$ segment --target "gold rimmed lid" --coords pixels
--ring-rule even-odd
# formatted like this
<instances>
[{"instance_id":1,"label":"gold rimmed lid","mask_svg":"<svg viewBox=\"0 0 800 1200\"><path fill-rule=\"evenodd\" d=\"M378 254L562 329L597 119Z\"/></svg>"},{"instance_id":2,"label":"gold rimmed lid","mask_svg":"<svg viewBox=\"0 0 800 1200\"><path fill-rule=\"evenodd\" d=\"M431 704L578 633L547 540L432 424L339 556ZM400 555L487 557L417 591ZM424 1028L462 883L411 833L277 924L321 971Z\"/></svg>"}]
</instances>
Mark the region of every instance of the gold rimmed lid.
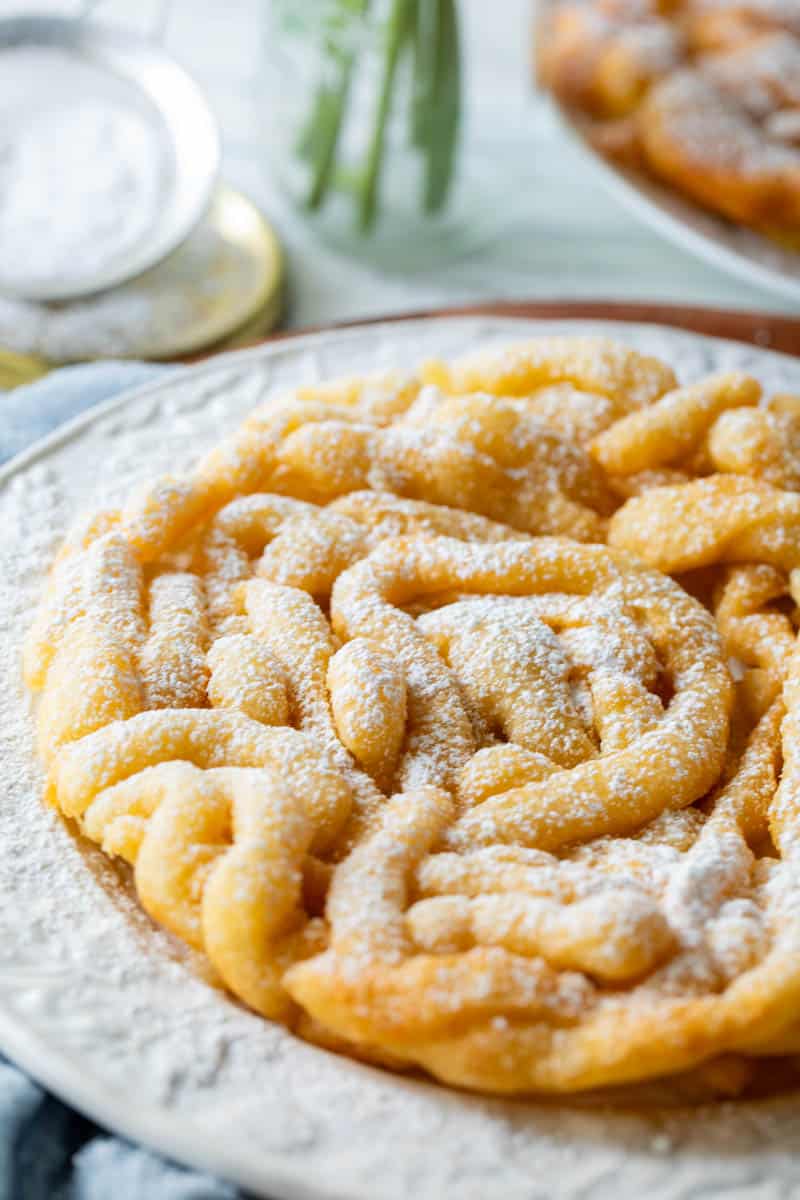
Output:
<instances>
[{"instance_id":1,"label":"gold rimmed lid","mask_svg":"<svg viewBox=\"0 0 800 1200\"><path fill-rule=\"evenodd\" d=\"M275 232L255 205L241 193L224 186L217 193L206 217L179 249L158 266L125 285L90 298L63 304L41 304L0 297L0 347L6 347L3 353L34 355L52 365L109 357L160 360L191 356L234 338L242 328L256 327L251 339L269 331L280 317L284 278L283 255Z\"/></svg>"},{"instance_id":2,"label":"gold rimmed lid","mask_svg":"<svg viewBox=\"0 0 800 1200\"><path fill-rule=\"evenodd\" d=\"M32 382L46 374L49 368L47 363L40 359L30 355L20 354L0 347L0 391L9 390Z\"/></svg>"}]
</instances>

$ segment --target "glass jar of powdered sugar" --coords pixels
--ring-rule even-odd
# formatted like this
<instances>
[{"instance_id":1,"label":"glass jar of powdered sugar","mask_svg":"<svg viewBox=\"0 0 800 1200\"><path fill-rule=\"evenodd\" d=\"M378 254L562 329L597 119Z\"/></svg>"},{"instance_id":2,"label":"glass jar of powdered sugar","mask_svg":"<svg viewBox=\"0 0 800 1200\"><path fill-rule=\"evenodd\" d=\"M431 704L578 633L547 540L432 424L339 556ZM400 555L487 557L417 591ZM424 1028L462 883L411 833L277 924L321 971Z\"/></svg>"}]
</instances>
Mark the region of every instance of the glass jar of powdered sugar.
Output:
<instances>
[{"instance_id":1,"label":"glass jar of powdered sugar","mask_svg":"<svg viewBox=\"0 0 800 1200\"><path fill-rule=\"evenodd\" d=\"M41 16L0 20L0 293L50 301L88 294L130 278L160 260L188 235L205 212L218 171L218 139L215 125L197 88L175 63L145 39L108 31L83 22Z\"/></svg>"}]
</instances>

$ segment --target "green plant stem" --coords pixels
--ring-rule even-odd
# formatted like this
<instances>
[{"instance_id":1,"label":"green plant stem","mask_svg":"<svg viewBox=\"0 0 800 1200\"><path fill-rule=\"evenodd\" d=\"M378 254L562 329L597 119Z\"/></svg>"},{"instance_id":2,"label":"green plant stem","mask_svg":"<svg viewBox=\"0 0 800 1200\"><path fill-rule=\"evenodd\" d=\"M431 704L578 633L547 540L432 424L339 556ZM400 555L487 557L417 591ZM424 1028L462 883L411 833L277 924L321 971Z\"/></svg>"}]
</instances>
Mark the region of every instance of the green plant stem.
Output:
<instances>
[{"instance_id":1,"label":"green plant stem","mask_svg":"<svg viewBox=\"0 0 800 1200\"><path fill-rule=\"evenodd\" d=\"M444 204L452 181L460 122L461 76L458 18L454 0L420 0L421 6L435 9L434 65L429 86L429 101L426 106L425 139L426 157L423 202L425 210L430 213L440 210Z\"/></svg>"},{"instance_id":2,"label":"green plant stem","mask_svg":"<svg viewBox=\"0 0 800 1200\"><path fill-rule=\"evenodd\" d=\"M336 71L333 83L321 82L316 93L310 117L299 141L299 152L310 159L311 173L306 205L311 211L320 208L329 190L334 171L336 151L346 109L356 57L353 48L344 48L333 39L329 39L327 49L329 61ZM363 18L367 12L369 0L352 1L344 6L353 18Z\"/></svg>"},{"instance_id":3,"label":"green plant stem","mask_svg":"<svg viewBox=\"0 0 800 1200\"><path fill-rule=\"evenodd\" d=\"M413 145L424 150L428 146L429 139L431 106L434 101L435 88L438 8L438 0L417 0L415 15L414 42L414 64L411 115L411 141Z\"/></svg>"},{"instance_id":4,"label":"green plant stem","mask_svg":"<svg viewBox=\"0 0 800 1200\"><path fill-rule=\"evenodd\" d=\"M376 216L380 176L384 158L386 126L390 110L393 85L400 53L413 28L414 0L394 0L387 22L382 76L372 133L370 138L358 206L358 224L362 233L368 232L373 226Z\"/></svg>"},{"instance_id":5,"label":"green plant stem","mask_svg":"<svg viewBox=\"0 0 800 1200\"><path fill-rule=\"evenodd\" d=\"M406 47L413 49L413 84L409 118L411 143L424 157L421 205L427 213L437 212L444 205L452 180L460 121L461 87L460 49L456 0L392 0L384 25L382 70L374 117L363 168L359 173L347 172L348 190L354 194L359 231L366 234L373 227L378 213L380 181L386 150L386 134L398 64ZM332 187L339 187L344 176L336 160L354 73L358 68L357 41L341 37L341 30L367 16L370 0L338 0L334 10L336 19L325 39L325 76L316 90L309 117L298 141L298 153L309 162L310 174L306 205L311 211L321 207Z\"/></svg>"}]
</instances>

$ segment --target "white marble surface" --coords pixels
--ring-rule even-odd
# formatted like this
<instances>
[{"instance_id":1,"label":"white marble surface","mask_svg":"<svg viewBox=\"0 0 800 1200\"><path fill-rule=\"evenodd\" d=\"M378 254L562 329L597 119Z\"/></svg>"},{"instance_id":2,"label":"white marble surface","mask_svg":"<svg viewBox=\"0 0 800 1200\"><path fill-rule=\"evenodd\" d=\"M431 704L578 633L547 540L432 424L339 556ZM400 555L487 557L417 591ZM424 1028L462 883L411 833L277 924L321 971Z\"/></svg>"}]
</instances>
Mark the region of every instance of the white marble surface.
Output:
<instances>
[{"instance_id":1,"label":"white marble surface","mask_svg":"<svg viewBox=\"0 0 800 1200\"><path fill-rule=\"evenodd\" d=\"M252 196L275 222L287 247L290 269L290 324L300 325L487 298L614 298L792 311L791 303L755 287L749 287L666 243L628 214L618 201L605 193L589 168L561 140L546 103L534 93L530 80L532 0L461 0L470 28L469 46L480 77L480 111L473 152L484 156L497 188L488 203L493 215L486 240L469 258L432 271L399 277L373 271L322 249L302 221L288 208L271 182L260 143L260 129L270 116L259 103L257 83L262 42L261 11L268 0L171 0L164 29L165 44L205 87L221 124L225 142L224 171L229 180ZM158 26L161 0L98 0L93 6L98 18L147 32ZM44 0L29 9L72 13L80 7L75 0ZM18 0L0 0L0 16L22 11Z\"/></svg>"}]
</instances>

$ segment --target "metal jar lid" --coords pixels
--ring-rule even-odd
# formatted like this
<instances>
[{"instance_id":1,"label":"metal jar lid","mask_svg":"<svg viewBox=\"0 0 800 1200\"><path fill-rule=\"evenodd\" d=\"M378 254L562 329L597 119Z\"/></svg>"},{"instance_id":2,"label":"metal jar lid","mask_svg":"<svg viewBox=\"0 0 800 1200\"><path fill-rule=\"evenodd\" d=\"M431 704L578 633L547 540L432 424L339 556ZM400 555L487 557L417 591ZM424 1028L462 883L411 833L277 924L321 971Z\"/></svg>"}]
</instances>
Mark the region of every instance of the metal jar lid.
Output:
<instances>
[{"instance_id":1,"label":"metal jar lid","mask_svg":"<svg viewBox=\"0 0 800 1200\"><path fill-rule=\"evenodd\" d=\"M64 304L43 304L0 298L0 347L45 359L50 365L109 357L164 360L195 355L236 336L245 327L252 338L267 332L280 319L284 277L283 255L276 235L256 206L240 193L224 186L219 189L204 220L168 259L130 282L102 294Z\"/></svg>"}]
</instances>

